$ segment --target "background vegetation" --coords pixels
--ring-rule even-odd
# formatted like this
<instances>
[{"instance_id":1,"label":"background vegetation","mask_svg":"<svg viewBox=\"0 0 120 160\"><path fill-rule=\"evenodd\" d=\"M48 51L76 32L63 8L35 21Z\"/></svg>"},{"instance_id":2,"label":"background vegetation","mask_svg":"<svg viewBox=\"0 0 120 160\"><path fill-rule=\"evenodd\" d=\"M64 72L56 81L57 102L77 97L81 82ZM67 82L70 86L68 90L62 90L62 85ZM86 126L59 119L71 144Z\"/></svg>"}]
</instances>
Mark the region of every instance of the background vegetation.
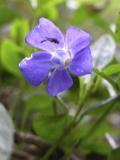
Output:
<instances>
[{"instance_id":1,"label":"background vegetation","mask_svg":"<svg viewBox=\"0 0 120 160\"><path fill-rule=\"evenodd\" d=\"M46 159L56 160L60 159L85 160L120 160L120 17L119 13L120 9L120 0L35 0L0 0L0 104L0 154L1 160L14 160L25 159L29 160ZM48 18L57 24L65 34L66 29L69 25L73 25L82 28L91 34L93 38L91 48L94 61L94 70L91 76L77 78L73 76L74 82L73 87L69 90L56 98L50 97L46 93L44 84L36 88L30 86L23 77L19 69L18 64L24 57L28 56L36 50L26 44L25 43L24 39L26 35L37 23L40 17L44 17ZM83 101L81 113L77 116L75 128L72 125L72 129L66 130L72 121L75 114L81 104Z\"/></svg>"}]
</instances>

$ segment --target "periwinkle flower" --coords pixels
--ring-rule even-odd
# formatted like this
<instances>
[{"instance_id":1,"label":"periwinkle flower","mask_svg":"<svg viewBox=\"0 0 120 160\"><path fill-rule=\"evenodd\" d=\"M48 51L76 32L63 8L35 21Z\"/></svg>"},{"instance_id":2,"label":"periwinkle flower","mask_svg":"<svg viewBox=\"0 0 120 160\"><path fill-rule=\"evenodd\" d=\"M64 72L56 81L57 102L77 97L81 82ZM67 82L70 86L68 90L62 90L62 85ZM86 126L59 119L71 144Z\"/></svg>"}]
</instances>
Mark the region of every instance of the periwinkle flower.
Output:
<instances>
[{"instance_id":1,"label":"periwinkle flower","mask_svg":"<svg viewBox=\"0 0 120 160\"><path fill-rule=\"evenodd\" d=\"M92 61L91 52L89 47L91 40L91 36L87 33L73 26L71 26L67 29L66 36L65 38L62 32L61 32L58 27L49 20L45 18L40 18L39 21L38 25L34 27L34 28L26 37L26 43L36 48L38 48L43 50L45 51L40 51L32 54L30 58L25 58L20 62L19 67L27 81L33 86L37 86L41 84L45 78L49 75L47 82L46 88L49 95L51 96L55 96L59 93L71 87L73 83L72 79L70 76L68 71L72 72L74 76L81 76L92 73Z\"/></svg>"}]
</instances>

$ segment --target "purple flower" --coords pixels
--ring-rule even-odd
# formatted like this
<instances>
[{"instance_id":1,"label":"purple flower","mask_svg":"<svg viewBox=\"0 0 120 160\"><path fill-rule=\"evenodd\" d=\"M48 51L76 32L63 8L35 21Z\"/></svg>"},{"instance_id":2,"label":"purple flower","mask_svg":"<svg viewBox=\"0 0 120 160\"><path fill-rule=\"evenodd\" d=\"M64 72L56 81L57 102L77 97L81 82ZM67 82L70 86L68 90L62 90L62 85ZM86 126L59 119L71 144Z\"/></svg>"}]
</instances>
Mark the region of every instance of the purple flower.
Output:
<instances>
[{"instance_id":1,"label":"purple flower","mask_svg":"<svg viewBox=\"0 0 120 160\"><path fill-rule=\"evenodd\" d=\"M87 33L83 31L78 28L71 26L67 29L66 36L65 38L64 36L57 26L56 26L49 20L45 18L40 18L39 21L38 25L34 27L34 28L26 37L26 43L36 48L38 48L43 50L45 51L40 51L32 54L30 58L25 58L20 62L19 66L23 74L26 79L31 85L36 86L40 85L42 82L47 76L49 74L46 87L47 91L50 96L55 96L59 93L65 90L66 90L72 86L73 82L68 72L68 70L72 72L74 76L81 76L92 73L92 61L91 52L89 47L91 40L91 36Z\"/></svg>"}]
</instances>

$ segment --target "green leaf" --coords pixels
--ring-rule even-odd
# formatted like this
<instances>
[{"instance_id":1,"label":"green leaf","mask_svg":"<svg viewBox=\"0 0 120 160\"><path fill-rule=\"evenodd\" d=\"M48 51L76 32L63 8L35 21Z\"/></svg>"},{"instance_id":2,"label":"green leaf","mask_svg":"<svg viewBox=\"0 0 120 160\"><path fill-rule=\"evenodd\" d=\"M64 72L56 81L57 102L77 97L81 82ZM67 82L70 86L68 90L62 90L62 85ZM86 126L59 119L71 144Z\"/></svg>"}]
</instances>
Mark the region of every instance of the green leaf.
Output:
<instances>
[{"instance_id":1,"label":"green leaf","mask_svg":"<svg viewBox=\"0 0 120 160\"><path fill-rule=\"evenodd\" d=\"M0 7L0 25L4 25L4 24L9 22L13 20L14 18L18 16L18 12L15 10L8 8L4 7Z\"/></svg>"},{"instance_id":2,"label":"green leaf","mask_svg":"<svg viewBox=\"0 0 120 160\"><path fill-rule=\"evenodd\" d=\"M96 113L97 115L99 111L99 113L105 112L103 111L107 108L105 107L108 107L108 105L114 102L116 102L120 100L120 96L118 94L118 96L106 99L107 100L103 100L95 103L95 102L90 106L89 106L86 108L85 109L82 114L82 116L85 116L87 114L95 114Z\"/></svg>"},{"instance_id":3,"label":"green leaf","mask_svg":"<svg viewBox=\"0 0 120 160\"><path fill-rule=\"evenodd\" d=\"M113 87L117 90L119 90L119 87L116 81L114 80L109 76L103 72L98 70L97 68L92 69L94 70L94 74L95 73L99 76L105 79L111 84L112 84Z\"/></svg>"},{"instance_id":4,"label":"green leaf","mask_svg":"<svg viewBox=\"0 0 120 160\"><path fill-rule=\"evenodd\" d=\"M53 115L52 105L53 101L53 99L47 95L35 94L37 95L32 95L28 100L26 104L25 109L23 115L22 125L24 126L24 125L26 121L26 120L30 114L32 111L32 113L36 113L36 112L42 115Z\"/></svg>"},{"instance_id":5,"label":"green leaf","mask_svg":"<svg viewBox=\"0 0 120 160\"><path fill-rule=\"evenodd\" d=\"M98 126L96 130L92 135L93 136L89 136L86 142L85 140L84 143L81 144L80 149L86 151L91 152L95 152L101 154L106 154L108 155L111 151L111 147L105 140L105 134L108 133L114 134L114 135L119 133L119 130L118 130L114 128L108 123L105 121L103 122ZM84 125L89 128L91 126L88 124Z\"/></svg>"},{"instance_id":6,"label":"green leaf","mask_svg":"<svg viewBox=\"0 0 120 160\"><path fill-rule=\"evenodd\" d=\"M84 151L90 152L94 151L101 154L109 154L111 150L111 147L108 145L104 139L106 131L108 133L118 134L120 132L116 129L112 128L112 126L108 124L104 121L97 129L93 134L93 135L89 137L87 141L86 141L82 144L80 146L80 151L86 152ZM81 140L83 139L87 132L89 132L90 126L91 128L92 122L91 124L87 123L87 125L85 122L84 124L80 124L75 128L73 129L72 133L65 137L65 138L61 143L61 147L69 147L69 146L74 144L74 143L79 141L81 138Z\"/></svg>"},{"instance_id":7,"label":"green leaf","mask_svg":"<svg viewBox=\"0 0 120 160\"><path fill-rule=\"evenodd\" d=\"M36 95L31 96L27 102L26 104L26 108L27 112L38 112L42 114L42 115L45 114L51 114L52 113L52 109L51 106L53 102L53 99L47 95L46 94L44 95L40 94L36 94Z\"/></svg>"},{"instance_id":8,"label":"green leaf","mask_svg":"<svg viewBox=\"0 0 120 160\"><path fill-rule=\"evenodd\" d=\"M18 66L21 59L21 55L19 54L20 52L20 48L17 46L11 41L7 39L3 41L1 45L1 60L2 64L8 71L17 76L21 76L20 69L19 71L19 66Z\"/></svg>"},{"instance_id":9,"label":"green leaf","mask_svg":"<svg viewBox=\"0 0 120 160\"><path fill-rule=\"evenodd\" d=\"M103 70L104 73L110 76L116 74L120 73L120 64L113 64L107 67Z\"/></svg>"},{"instance_id":10,"label":"green leaf","mask_svg":"<svg viewBox=\"0 0 120 160\"><path fill-rule=\"evenodd\" d=\"M38 5L35 11L36 12L36 16L39 17L43 15L46 17L51 19L54 20L58 17L58 12L57 5L63 2L63 0L54 0L50 1L40 0L39 2L38 0Z\"/></svg>"},{"instance_id":11,"label":"green leaf","mask_svg":"<svg viewBox=\"0 0 120 160\"><path fill-rule=\"evenodd\" d=\"M116 26L115 37L116 41L120 42L120 14L119 14L116 21Z\"/></svg>"},{"instance_id":12,"label":"green leaf","mask_svg":"<svg viewBox=\"0 0 120 160\"><path fill-rule=\"evenodd\" d=\"M73 17L72 24L77 25L78 25L86 21L90 18L90 14L89 14L84 5L83 5L81 6L80 7L80 8L76 10ZM74 19L74 17L75 17L75 18Z\"/></svg>"},{"instance_id":13,"label":"green leaf","mask_svg":"<svg viewBox=\"0 0 120 160\"><path fill-rule=\"evenodd\" d=\"M114 149L111 153L108 159L109 160L120 160L120 148L116 148L118 149Z\"/></svg>"},{"instance_id":14,"label":"green leaf","mask_svg":"<svg viewBox=\"0 0 120 160\"><path fill-rule=\"evenodd\" d=\"M114 40L111 35L107 34L102 35L91 47L91 50L93 58L94 66L100 69L101 69L108 65L113 59L115 51L116 45Z\"/></svg>"},{"instance_id":15,"label":"green leaf","mask_svg":"<svg viewBox=\"0 0 120 160\"><path fill-rule=\"evenodd\" d=\"M112 31L110 29L109 24L105 21L107 20L103 20L105 19L100 16L100 15L96 14L98 15L94 15L93 14L92 19L96 25L106 32L112 33Z\"/></svg>"},{"instance_id":16,"label":"green leaf","mask_svg":"<svg viewBox=\"0 0 120 160\"><path fill-rule=\"evenodd\" d=\"M103 139L99 138L100 139L92 139L90 142L86 143L80 147L80 150L85 152L89 152L87 153L91 152L89 153L94 152L100 154L108 155L110 153L111 149L111 146L110 148L109 144L106 143Z\"/></svg>"},{"instance_id":17,"label":"green leaf","mask_svg":"<svg viewBox=\"0 0 120 160\"><path fill-rule=\"evenodd\" d=\"M33 126L34 129L38 135L49 143L54 143L58 141L60 137L63 133L64 129L65 128L67 124L66 125L67 119L69 117L62 115L54 116L50 115L52 116L47 116L43 115L45 116L40 116L34 121Z\"/></svg>"},{"instance_id":18,"label":"green leaf","mask_svg":"<svg viewBox=\"0 0 120 160\"><path fill-rule=\"evenodd\" d=\"M25 37L27 34L29 30L29 25L27 20L23 19L16 19L13 21L12 28L11 32L12 36L17 44L20 44L24 42Z\"/></svg>"}]
</instances>

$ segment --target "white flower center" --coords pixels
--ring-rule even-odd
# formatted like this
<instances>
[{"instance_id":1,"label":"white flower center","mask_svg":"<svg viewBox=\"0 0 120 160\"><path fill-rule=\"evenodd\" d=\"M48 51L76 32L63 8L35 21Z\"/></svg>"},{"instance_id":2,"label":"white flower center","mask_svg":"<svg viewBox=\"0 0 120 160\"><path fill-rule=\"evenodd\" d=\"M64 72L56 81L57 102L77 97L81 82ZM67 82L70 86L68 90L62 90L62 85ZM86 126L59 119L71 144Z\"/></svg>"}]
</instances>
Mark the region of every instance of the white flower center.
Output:
<instances>
[{"instance_id":1,"label":"white flower center","mask_svg":"<svg viewBox=\"0 0 120 160\"><path fill-rule=\"evenodd\" d=\"M70 61L71 63L71 57L72 59L70 51L68 51L64 49L59 49L61 50L56 50L56 51L53 58L56 65L57 64L59 66L65 66L69 65Z\"/></svg>"}]
</instances>

